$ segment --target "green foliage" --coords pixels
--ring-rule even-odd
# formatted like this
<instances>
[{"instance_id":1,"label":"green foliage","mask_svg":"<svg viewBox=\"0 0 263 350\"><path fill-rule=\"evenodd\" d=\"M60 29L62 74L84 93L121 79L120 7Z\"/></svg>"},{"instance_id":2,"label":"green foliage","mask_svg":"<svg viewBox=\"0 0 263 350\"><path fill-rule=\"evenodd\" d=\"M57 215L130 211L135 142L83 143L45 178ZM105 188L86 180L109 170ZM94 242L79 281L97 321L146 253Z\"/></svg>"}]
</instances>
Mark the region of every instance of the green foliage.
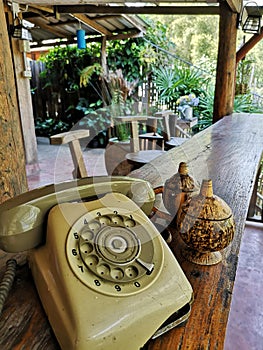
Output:
<instances>
[{"instance_id":1,"label":"green foliage","mask_svg":"<svg viewBox=\"0 0 263 350\"><path fill-rule=\"evenodd\" d=\"M82 99L86 99L86 105L90 109L101 105L101 97L99 94L100 89L98 77L100 73L100 66L99 62L100 54L100 45L95 43L91 46L87 46L85 50L80 50L73 46L61 47L56 47L40 59L45 65L45 69L40 75L40 80L42 87L39 91L35 87L31 85L31 89L35 92L33 98L39 97L42 101L49 101L48 110L48 119L45 112L38 109L35 111L36 129L37 136L46 132L48 136L53 133L71 129L84 115L85 109L80 108L79 103Z\"/></svg>"},{"instance_id":2,"label":"green foliage","mask_svg":"<svg viewBox=\"0 0 263 350\"><path fill-rule=\"evenodd\" d=\"M132 81L141 77L140 72L140 46L137 39L130 39L126 40L118 40L109 42L107 46L107 53L108 51L107 59L108 65L110 70L115 71L121 69L124 75L128 81Z\"/></svg>"},{"instance_id":3,"label":"green foliage","mask_svg":"<svg viewBox=\"0 0 263 350\"><path fill-rule=\"evenodd\" d=\"M173 66L175 67L160 67L154 71L154 81L159 92L160 99L164 104L168 104L168 108L175 109L176 107L176 102L180 96L187 95L192 93L199 97L206 94L206 88L210 81L209 77L204 76L202 72L197 70L193 67Z\"/></svg>"},{"instance_id":4,"label":"green foliage","mask_svg":"<svg viewBox=\"0 0 263 350\"><path fill-rule=\"evenodd\" d=\"M98 63L94 63L93 65L85 67L80 73L80 81L79 86L81 87L85 87L90 83L91 79L91 78L95 71L99 76L102 72L102 68L100 64Z\"/></svg>"},{"instance_id":5,"label":"green foliage","mask_svg":"<svg viewBox=\"0 0 263 350\"><path fill-rule=\"evenodd\" d=\"M199 112L198 125L195 131L199 131L211 125L213 117L214 97L214 90L210 88L206 91L206 95L200 97L199 102ZM252 94L245 94L243 95L239 95L235 96L233 112L240 113L259 113L263 111L253 103Z\"/></svg>"},{"instance_id":6,"label":"green foliage","mask_svg":"<svg viewBox=\"0 0 263 350\"><path fill-rule=\"evenodd\" d=\"M35 121L35 126L36 134L39 136L47 137L46 136L50 137L50 136L61 132L66 131L69 129L69 125L67 123L60 121L57 122L57 121L52 118L49 118L45 120L39 119L37 118Z\"/></svg>"},{"instance_id":7,"label":"green foliage","mask_svg":"<svg viewBox=\"0 0 263 350\"><path fill-rule=\"evenodd\" d=\"M211 87L206 90L206 94L202 96L200 96L199 101L199 109L198 124L196 128L195 127L195 131L199 131L211 125L212 123L213 116L214 94L214 89L211 88L213 87Z\"/></svg>"},{"instance_id":8,"label":"green foliage","mask_svg":"<svg viewBox=\"0 0 263 350\"><path fill-rule=\"evenodd\" d=\"M252 95L248 93L249 94L237 95L235 96L234 103L234 112L241 113L262 113L262 110L255 105L254 106Z\"/></svg>"},{"instance_id":9,"label":"green foliage","mask_svg":"<svg viewBox=\"0 0 263 350\"><path fill-rule=\"evenodd\" d=\"M79 90L79 78L81 70L85 67L93 64L96 59L96 52L99 48L99 45L94 45L93 49L88 48L84 50L79 50L74 46L56 47L48 52L50 53L40 58L45 64L45 71L41 73L41 77L45 83L44 88L48 87L52 87L53 91L59 91L62 87L70 92L72 91Z\"/></svg>"},{"instance_id":10,"label":"green foliage","mask_svg":"<svg viewBox=\"0 0 263 350\"><path fill-rule=\"evenodd\" d=\"M251 60L244 59L239 62L237 67L236 80L236 94L247 94L249 89L250 82L252 79L253 67L253 63L255 63Z\"/></svg>"}]
</instances>

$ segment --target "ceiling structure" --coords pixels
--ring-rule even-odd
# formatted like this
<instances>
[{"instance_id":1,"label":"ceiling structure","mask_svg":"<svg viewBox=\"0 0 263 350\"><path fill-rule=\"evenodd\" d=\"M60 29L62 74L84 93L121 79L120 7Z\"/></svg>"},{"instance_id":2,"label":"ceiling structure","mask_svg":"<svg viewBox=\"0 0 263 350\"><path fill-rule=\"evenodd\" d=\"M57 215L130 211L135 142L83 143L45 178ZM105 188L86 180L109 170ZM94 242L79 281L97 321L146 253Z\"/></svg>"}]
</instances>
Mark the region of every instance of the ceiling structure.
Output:
<instances>
[{"instance_id":1,"label":"ceiling structure","mask_svg":"<svg viewBox=\"0 0 263 350\"><path fill-rule=\"evenodd\" d=\"M51 40L62 40L66 44L76 43L76 33L79 28L85 30L86 36L86 40L89 40L89 36L93 40L100 40L103 36L107 36L107 40L120 39L124 39L130 37L142 36L145 32L147 26L145 22L136 15L116 14L117 15L96 13L75 13L73 12L59 13L57 8L53 6L25 5L20 5L20 16L25 20L35 25L33 28L29 28L33 39L32 47L45 46Z\"/></svg>"},{"instance_id":2,"label":"ceiling structure","mask_svg":"<svg viewBox=\"0 0 263 350\"><path fill-rule=\"evenodd\" d=\"M142 14L211 14L219 15L219 3L215 0L199 0L173 1L167 0L145 2L139 1L124 2L123 0L118 0L111 2L104 0L34 0L29 1L19 0L19 6L20 16L34 25L30 30L33 39L32 48L37 47L44 46L48 44L47 40L52 40L56 39L61 40L66 44L76 43L76 33L77 29L81 29L85 30L87 41L101 40L105 36L107 40L124 39L130 37L142 36L146 32L147 24L137 15ZM235 8L239 8L240 0L227 0ZM14 1L7 3L13 7Z\"/></svg>"},{"instance_id":3,"label":"ceiling structure","mask_svg":"<svg viewBox=\"0 0 263 350\"><path fill-rule=\"evenodd\" d=\"M34 0L29 1L19 0L19 7L22 18L34 24L34 27L30 29L34 43L30 46L33 48L48 45L47 40L52 40L57 39L66 44L76 43L76 33L77 29L81 29L85 30L87 41L101 40L105 36L107 40L122 39L141 36L146 32L147 24L137 15L144 14L170 14L193 15L220 15L219 0L178 0L174 1L168 0L151 1L147 2L139 1L132 1L126 2L122 0L115 0L114 3L106 0ZM240 13L242 8L242 0L225 0L233 12ZM11 7L15 2L11 2Z\"/></svg>"}]
</instances>

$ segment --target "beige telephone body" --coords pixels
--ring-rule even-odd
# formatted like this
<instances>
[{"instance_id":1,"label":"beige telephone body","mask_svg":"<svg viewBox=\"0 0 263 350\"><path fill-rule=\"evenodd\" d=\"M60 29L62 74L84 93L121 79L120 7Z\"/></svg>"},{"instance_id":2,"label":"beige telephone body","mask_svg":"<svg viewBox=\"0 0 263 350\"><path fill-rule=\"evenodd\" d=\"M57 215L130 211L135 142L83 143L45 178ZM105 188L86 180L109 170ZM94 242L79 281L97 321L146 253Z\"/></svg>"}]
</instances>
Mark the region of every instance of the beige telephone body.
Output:
<instances>
[{"instance_id":1,"label":"beige telephone body","mask_svg":"<svg viewBox=\"0 0 263 350\"><path fill-rule=\"evenodd\" d=\"M189 316L192 297L192 289L177 261L155 227L146 215L150 213L154 202L154 193L148 182L126 177L99 177L78 180L76 188L76 181L61 184L56 187L49 186L23 194L0 205L0 248L12 252L30 249L29 262L37 289L50 323L62 349L91 350L138 350L150 339L158 336L186 320ZM89 201L78 201L84 198Z\"/></svg>"}]
</instances>

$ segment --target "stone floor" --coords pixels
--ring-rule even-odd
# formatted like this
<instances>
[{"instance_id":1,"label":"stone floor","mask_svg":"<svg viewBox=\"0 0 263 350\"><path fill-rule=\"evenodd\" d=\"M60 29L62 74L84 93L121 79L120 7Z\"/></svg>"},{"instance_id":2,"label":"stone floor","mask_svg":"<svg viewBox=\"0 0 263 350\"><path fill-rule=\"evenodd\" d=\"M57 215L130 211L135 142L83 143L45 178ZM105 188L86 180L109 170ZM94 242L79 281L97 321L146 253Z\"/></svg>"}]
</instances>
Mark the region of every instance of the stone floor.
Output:
<instances>
[{"instance_id":1,"label":"stone floor","mask_svg":"<svg viewBox=\"0 0 263 350\"><path fill-rule=\"evenodd\" d=\"M241 246L239 261L233 295L225 344L225 350L263 350L263 299L262 295L263 287L263 225L257 223L247 222ZM73 165L68 146L50 146L48 139L42 138L38 138L38 152L40 171L38 175L28 175L28 182L29 188L32 189L44 185L72 179L72 173ZM89 149L84 151L84 156L87 169L89 176L102 175L107 175L104 160L104 149Z\"/></svg>"}]
</instances>

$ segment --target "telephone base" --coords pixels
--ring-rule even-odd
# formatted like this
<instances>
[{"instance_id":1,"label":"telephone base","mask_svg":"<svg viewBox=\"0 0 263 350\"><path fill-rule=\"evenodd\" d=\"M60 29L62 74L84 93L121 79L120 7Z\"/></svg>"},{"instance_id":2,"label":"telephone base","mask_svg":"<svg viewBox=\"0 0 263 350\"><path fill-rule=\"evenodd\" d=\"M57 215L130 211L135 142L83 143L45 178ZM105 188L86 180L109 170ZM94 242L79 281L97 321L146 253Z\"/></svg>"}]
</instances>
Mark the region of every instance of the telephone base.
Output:
<instances>
[{"instance_id":1,"label":"telephone base","mask_svg":"<svg viewBox=\"0 0 263 350\"><path fill-rule=\"evenodd\" d=\"M190 315L191 311L191 305L189 302L180 309L168 318L160 327L154 334L151 338L151 339L155 339L160 336L174 328L182 324L187 321Z\"/></svg>"},{"instance_id":2,"label":"telephone base","mask_svg":"<svg viewBox=\"0 0 263 350\"><path fill-rule=\"evenodd\" d=\"M97 201L81 203L63 203L52 208L48 215L46 244L31 251L29 258L30 265L37 289L50 323L62 349L81 350L114 350L118 349L137 350L150 339L157 337L185 321L189 316L193 290L182 270L158 231L141 209L127 197L119 193L109 193Z\"/></svg>"}]
</instances>

